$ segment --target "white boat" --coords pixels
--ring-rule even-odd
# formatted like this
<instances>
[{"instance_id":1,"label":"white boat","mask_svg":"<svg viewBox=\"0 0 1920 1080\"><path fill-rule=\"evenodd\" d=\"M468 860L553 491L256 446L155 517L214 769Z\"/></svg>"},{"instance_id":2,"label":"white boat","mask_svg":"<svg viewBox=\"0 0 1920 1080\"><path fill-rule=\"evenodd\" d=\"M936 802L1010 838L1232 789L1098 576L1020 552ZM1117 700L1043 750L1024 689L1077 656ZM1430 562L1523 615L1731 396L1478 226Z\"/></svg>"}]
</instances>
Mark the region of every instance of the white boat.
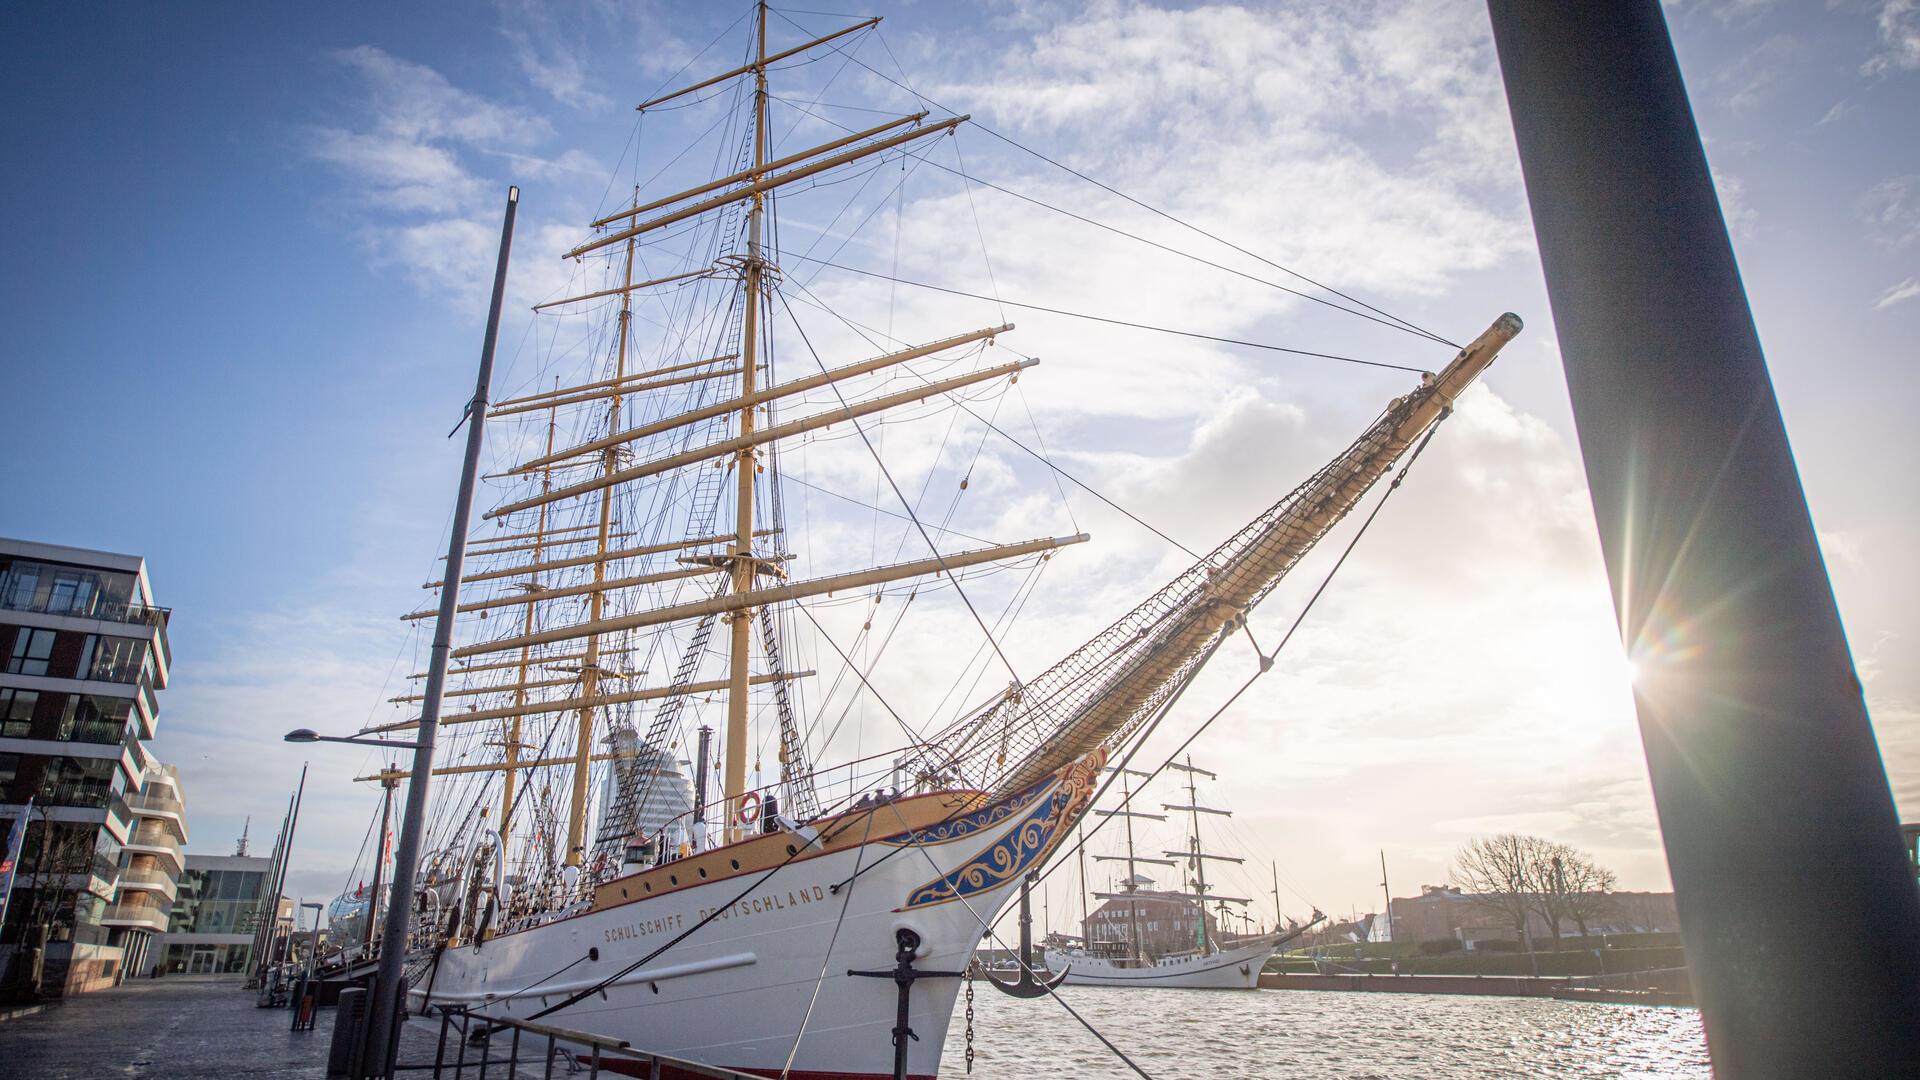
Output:
<instances>
[{"instance_id":1,"label":"white boat","mask_svg":"<svg viewBox=\"0 0 1920 1080\"><path fill-rule=\"evenodd\" d=\"M1197 777L1217 778L1215 774L1194 766L1190 758L1164 767L1186 773L1186 802L1162 805L1163 811L1187 814L1190 826L1183 845L1158 857L1140 855L1135 846L1134 820L1167 821L1167 814L1132 809L1134 794L1127 778L1152 775L1119 768L1123 797L1120 807L1093 812L1123 822L1124 854L1093 857L1126 865L1118 891L1092 892L1104 904L1084 917L1079 945L1051 943L1044 953L1047 968L1067 984L1118 987L1257 989L1261 971L1279 944L1305 931L1321 918L1318 910L1308 923L1270 932L1237 935L1226 929L1231 917L1229 905L1248 906L1251 898L1222 895L1207 877L1208 862L1242 864L1245 857L1205 851L1201 827L1201 815L1232 816L1229 810L1200 805ZM1184 875L1181 890L1156 890L1139 868L1144 864L1175 869Z\"/></svg>"},{"instance_id":2,"label":"white boat","mask_svg":"<svg viewBox=\"0 0 1920 1080\"><path fill-rule=\"evenodd\" d=\"M1212 944L1207 948L1150 958L1089 956L1084 950L1049 948L1045 954L1048 969L1056 973L1065 972L1067 984L1118 987L1233 989L1257 989L1260 973L1284 935L1276 933Z\"/></svg>"},{"instance_id":3,"label":"white boat","mask_svg":"<svg viewBox=\"0 0 1920 1080\"><path fill-rule=\"evenodd\" d=\"M498 498L440 591L453 616L435 656L446 688L393 698L402 715L365 733L404 733L438 717L429 849L402 895L414 913L407 988L414 1007L459 1008L595 1033L703 1065L792 1077L935 1076L961 973L1021 879L1059 853L1094 800L1105 760L1137 743L1251 608L1435 425L1520 326L1508 315L1398 399L1337 458L1064 659L936 722L913 716L908 746L849 756L833 740L850 695L873 691L855 651L887 648L876 615L944 602L963 621L935 624L930 641L954 651L953 626L978 627L986 660L1014 667L966 594L966 572L1039 566L1085 534L958 547L900 496L904 558L882 566L829 527L823 544L799 543L781 451L833 428L891 477L861 418L917 410L971 411L960 390L1006 385L1038 360L990 354L1012 325L990 326L917 343L869 336L880 355L829 367L806 332L839 328L812 292L787 305L788 277L772 195L790 209L865 163L870 176L967 120L917 111L776 157L769 134L770 76L872 28L870 19L803 42L769 45L766 4L755 5L745 65L642 104L643 113L706 95L734 110L719 176L665 195L634 193L566 254L580 277L537 309L591 326L553 349L531 392L474 406L511 458L493 474ZM841 661L841 680L812 702L792 691L800 646ZM843 646L809 608L836 595L868 606L867 625ZM866 562L834 565L835 541ZM391 768L362 780L388 782L407 775ZM832 235L836 216L803 235Z\"/></svg>"}]
</instances>

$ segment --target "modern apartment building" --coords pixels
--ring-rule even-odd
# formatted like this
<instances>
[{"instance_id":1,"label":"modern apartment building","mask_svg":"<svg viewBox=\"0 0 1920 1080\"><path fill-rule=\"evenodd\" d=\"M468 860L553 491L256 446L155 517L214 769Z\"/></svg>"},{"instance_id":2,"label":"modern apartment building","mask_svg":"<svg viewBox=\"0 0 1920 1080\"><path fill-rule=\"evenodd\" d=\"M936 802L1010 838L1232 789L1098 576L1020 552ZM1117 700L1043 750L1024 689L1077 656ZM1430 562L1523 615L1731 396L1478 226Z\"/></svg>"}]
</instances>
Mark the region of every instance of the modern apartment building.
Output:
<instances>
[{"instance_id":1,"label":"modern apartment building","mask_svg":"<svg viewBox=\"0 0 1920 1080\"><path fill-rule=\"evenodd\" d=\"M125 841L113 902L100 921L110 932L109 944L121 950L123 975L137 975L150 971L153 940L168 931L172 909L187 864L181 848L188 841L184 797L177 770L173 766L153 764L143 775L140 789L125 797L135 822Z\"/></svg>"},{"instance_id":2,"label":"modern apartment building","mask_svg":"<svg viewBox=\"0 0 1920 1080\"><path fill-rule=\"evenodd\" d=\"M171 657L167 636L168 609L156 606L143 558L0 537L0 818L30 817L20 864L0 931L0 980L37 979L43 993L75 992L110 985L125 973L128 949L144 949L146 936L165 929L165 917L140 911L174 887L162 879L180 874L185 826L177 775L151 759L144 744L156 734L159 692L166 686Z\"/></svg>"}]
</instances>

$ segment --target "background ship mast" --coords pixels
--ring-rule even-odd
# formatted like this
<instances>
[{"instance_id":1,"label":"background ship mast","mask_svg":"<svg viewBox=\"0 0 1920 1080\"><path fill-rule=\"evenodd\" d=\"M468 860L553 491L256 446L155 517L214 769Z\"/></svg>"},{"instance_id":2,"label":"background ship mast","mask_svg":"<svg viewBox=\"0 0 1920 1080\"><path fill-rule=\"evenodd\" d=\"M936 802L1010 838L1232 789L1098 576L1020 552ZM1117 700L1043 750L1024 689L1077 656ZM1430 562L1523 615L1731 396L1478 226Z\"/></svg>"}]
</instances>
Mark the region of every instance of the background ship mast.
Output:
<instances>
[{"instance_id":1,"label":"background ship mast","mask_svg":"<svg viewBox=\"0 0 1920 1080\"><path fill-rule=\"evenodd\" d=\"M1205 873L1205 864L1207 859L1238 864L1244 863L1244 858L1205 853L1202 849L1200 818L1201 813L1230 817L1231 811L1198 805L1196 776L1204 775L1210 779L1217 779L1217 774L1194 767L1190 755L1184 763L1170 762L1166 767L1186 772L1189 797L1187 805L1162 804L1166 810L1187 812L1190 817L1189 845L1186 851L1165 851L1166 855L1187 860L1193 875L1194 899L1199 910L1199 945L1204 952L1209 946L1210 940L1207 928L1206 907L1209 900L1217 900L1224 915L1224 904L1232 902L1247 903L1243 898L1212 897Z\"/></svg>"}]
</instances>

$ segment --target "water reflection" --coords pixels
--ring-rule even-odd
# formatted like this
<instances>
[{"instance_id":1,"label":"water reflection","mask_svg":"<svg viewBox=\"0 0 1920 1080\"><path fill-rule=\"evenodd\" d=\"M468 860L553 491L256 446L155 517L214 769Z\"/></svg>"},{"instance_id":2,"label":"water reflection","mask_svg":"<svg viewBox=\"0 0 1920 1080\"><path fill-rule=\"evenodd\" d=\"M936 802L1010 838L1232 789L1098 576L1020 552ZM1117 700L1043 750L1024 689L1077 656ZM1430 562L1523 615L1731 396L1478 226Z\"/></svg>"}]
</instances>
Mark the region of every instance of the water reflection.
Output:
<instances>
[{"instance_id":1,"label":"water reflection","mask_svg":"<svg viewBox=\"0 0 1920 1080\"><path fill-rule=\"evenodd\" d=\"M1424 1078L1649 1076L1711 1077L1699 1015L1696 1010L1600 1005L1514 998L1293 991L1230 992L1068 987L1059 991L1075 1009L1155 1078L1194 1077L1283 1078ZM1050 1075L1121 1078L1134 1075L1054 1001L1019 1001L976 983L974 1078L998 1080ZM943 1061L942 1077L965 1077L963 1001L958 1005Z\"/></svg>"}]
</instances>

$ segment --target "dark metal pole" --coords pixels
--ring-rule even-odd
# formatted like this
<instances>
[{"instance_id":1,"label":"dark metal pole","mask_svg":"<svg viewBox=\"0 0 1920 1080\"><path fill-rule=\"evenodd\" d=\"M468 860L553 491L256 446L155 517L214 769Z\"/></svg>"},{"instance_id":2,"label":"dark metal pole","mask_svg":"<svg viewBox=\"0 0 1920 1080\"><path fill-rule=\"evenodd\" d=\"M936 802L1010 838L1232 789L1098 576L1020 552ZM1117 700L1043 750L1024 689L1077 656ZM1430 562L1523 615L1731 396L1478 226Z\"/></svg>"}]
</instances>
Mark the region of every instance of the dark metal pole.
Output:
<instances>
[{"instance_id":1,"label":"dark metal pole","mask_svg":"<svg viewBox=\"0 0 1920 1080\"><path fill-rule=\"evenodd\" d=\"M1901 850L1894 806L1659 0L1492 0L1488 2L1604 554L1624 640L1636 669L1635 701L1695 987L1715 1068L1720 1076L1903 1076L1920 1061L1920 902Z\"/></svg>"},{"instance_id":2,"label":"dark metal pole","mask_svg":"<svg viewBox=\"0 0 1920 1080\"><path fill-rule=\"evenodd\" d=\"M704 821L707 802L707 771L710 767L710 752L713 729L707 726L699 728L694 781L694 821Z\"/></svg>"},{"instance_id":3,"label":"dark metal pole","mask_svg":"<svg viewBox=\"0 0 1920 1080\"><path fill-rule=\"evenodd\" d=\"M439 605L406 802L396 847L392 902L388 904L372 1006L367 1025L365 1067L373 1076L391 1075L402 970L425 817L436 731L443 693L478 469L519 189L509 187L491 299L475 391L465 417L469 429L446 561L446 572Z\"/></svg>"},{"instance_id":4,"label":"dark metal pole","mask_svg":"<svg viewBox=\"0 0 1920 1080\"><path fill-rule=\"evenodd\" d=\"M269 924L277 928L278 903L285 886L286 877L290 864L291 851L304 789L308 766L303 764L302 772L290 805L283 843L280 848L278 865L274 866L266 901ZM272 963L271 948L268 957L259 970L264 973L264 963Z\"/></svg>"},{"instance_id":5,"label":"dark metal pole","mask_svg":"<svg viewBox=\"0 0 1920 1080\"><path fill-rule=\"evenodd\" d=\"M274 913L267 897L276 893L280 854L287 837L287 824L291 817L292 800L290 796L288 812L283 815L282 827L279 831L269 859L269 866L261 883L261 894L262 910L256 912L256 924L250 954L250 978L258 980L264 970L266 950L270 939Z\"/></svg>"}]
</instances>

